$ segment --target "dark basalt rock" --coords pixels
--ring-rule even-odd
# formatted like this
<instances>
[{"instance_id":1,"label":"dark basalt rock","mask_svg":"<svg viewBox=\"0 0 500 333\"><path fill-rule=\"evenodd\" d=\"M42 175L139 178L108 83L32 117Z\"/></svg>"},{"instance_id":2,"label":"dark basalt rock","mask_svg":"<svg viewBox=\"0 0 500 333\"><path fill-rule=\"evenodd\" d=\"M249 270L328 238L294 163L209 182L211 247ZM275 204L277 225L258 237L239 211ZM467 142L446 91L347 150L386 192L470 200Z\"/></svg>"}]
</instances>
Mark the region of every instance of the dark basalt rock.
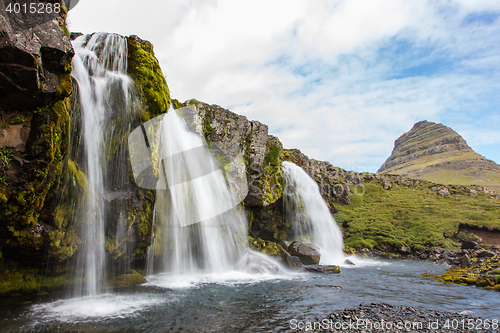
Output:
<instances>
[{"instance_id":1,"label":"dark basalt rock","mask_svg":"<svg viewBox=\"0 0 500 333\"><path fill-rule=\"evenodd\" d=\"M477 243L473 241L464 240L462 243L461 248L462 249L477 249L479 247Z\"/></svg>"},{"instance_id":2,"label":"dark basalt rock","mask_svg":"<svg viewBox=\"0 0 500 333\"><path fill-rule=\"evenodd\" d=\"M466 254L459 258L459 263L461 267L467 267L473 264L470 258L467 254Z\"/></svg>"},{"instance_id":3,"label":"dark basalt rock","mask_svg":"<svg viewBox=\"0 0 500 333\"><path fill-rule=\"evenodd\" d=\"M287 266L293 270L300 271L302 272L306 270L305 269L299 258L295 256L291 256L287 251L282 248L281 247L283 261Z\"/></svg>"},{"instance_id":4,"label":"dark basalt rock","mask_svg":"<svg viewBox=\"0 0 500 333\"><path fill-rule=\"evenodd\" d=\"M15 15L8 15L5 8L5 2L1 1L0 5L1 9L0 20L0 108L15 108L19 109L43 106L53 99L57 92L57 88L60 82L59 76L67 71L74 53L69 39L62 30L60 26L65 14L61 10L61 15L53 12L42 15L34 15L21 12Z\"/></svg>"},{"instance_id":5,"label":"dark basalt rock","mask_svg":"<svg viewBox=\"0 0 500 333\"><path fill-rule=\"evenodd\" d=\"M320 256L319 248L313 244L309 243L304 243L300 241L295 241L290 244L288 248L288 252L293 256L297 256L304 265L319 265L321 254Z\"/></svg>"},{"instance_id":6,"label":"dark basalt rock","mask_svg":"<svg viewBox=\"0 0 500 333\"><path fill-rule=\"evenodd\" d=\"M317 265L319 264L304 265L299 258L300 257L289 255L291 254L282 248L281 247L282 255L282 261L290 268L295 271L302 272L322 273L327 274L336 273L340 273L340 267L335 265Z\"/></svg>"}]
</instances>

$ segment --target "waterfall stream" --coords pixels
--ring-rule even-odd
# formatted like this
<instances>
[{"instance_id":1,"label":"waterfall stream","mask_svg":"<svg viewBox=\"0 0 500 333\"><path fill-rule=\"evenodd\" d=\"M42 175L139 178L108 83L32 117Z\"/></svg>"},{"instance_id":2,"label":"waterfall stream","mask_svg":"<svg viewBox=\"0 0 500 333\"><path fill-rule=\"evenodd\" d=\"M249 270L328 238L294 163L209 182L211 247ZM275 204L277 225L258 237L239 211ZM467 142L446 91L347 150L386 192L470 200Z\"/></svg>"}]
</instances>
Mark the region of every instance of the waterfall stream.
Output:
<instances>
[{"instance_id":1,"label":"waterfall stream","mask_svg":"<svg viewBox=\"0 0 500 333\"><path fill-rule=\"evenodd\" d=\"M300 167L291 162L285 161L283 165L286 186L285 197L287 215L292 217L292 228L295 234L299 238L307 240L320 247L321 251L321 264L340 264L344 262L342 234L319 191L317 183ZM296 210L301 210L301 203L305 214L297 214Z\"/></svg>"},{"instance_id":2,"label":"waterfall stream","mask_svg":"<svg viewBox=\"0 0 500 333\"><path fill-rule=\"evenodd\" d=\"M192 273L197 271L210 272L221 272L233 269L235 264L245 253L247 238L245 217L235 201L217 161L210 152L203 136L189 129L185 121L172 107L161 121L158 131L159 179L157 186L157 198L155 206L155 221L153 251L155 260L149 260L149 272L153 271L151 266L156 263L155 270L171 273L175 275Z\"/></svg>"},{"instance_id":3,"label":"waterfall stream","mask_svg":"<svg viewBox=\"0 0 500 333\"><path fill-rule=\"evenodd\" d=\"M75 270L83 283L76 286L72 292L73 296L97 295L102 292L106 274L105 243L106 229L111 225L116 225L118 239L123 236L123 221L108 222L110 215L119 216L119 211L124 208L117 205L112 206L107 198L112 190L128 182L128 173L126 165L126 152L122 143L136 115L132 101L136 96L132 82L127 75L127 43L125 38L116 34L96 33L91 35L80 36L72 42L75 52L72 75L78 83L78 105L75 138L71 148L70 157L78 161L86 176L89 186L84 198L73 198L72 207L76 206L74 220L79 229L81 241Z\"/></svg>"}]
</instances>

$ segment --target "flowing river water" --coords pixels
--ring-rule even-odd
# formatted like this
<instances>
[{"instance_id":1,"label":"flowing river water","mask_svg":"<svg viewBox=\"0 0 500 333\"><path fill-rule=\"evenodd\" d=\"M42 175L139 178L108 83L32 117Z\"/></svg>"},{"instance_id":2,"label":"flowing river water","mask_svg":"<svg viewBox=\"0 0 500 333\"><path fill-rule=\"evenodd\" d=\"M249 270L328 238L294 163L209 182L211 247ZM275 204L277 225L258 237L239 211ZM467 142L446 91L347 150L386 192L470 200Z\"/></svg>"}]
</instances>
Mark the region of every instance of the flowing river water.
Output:
<instances>
[{"instance_id":1,"label":"flowing river water","mask_svg":"<svg viewBox=\"0 0 500 333\"><path fill-rule=\"evenodd\" d=\"M59 300L57 294L7 297L2 300L0 311L1 322L0 331L9 332L163 332L171 331L200 332L276 332L291 330L291 323L301 321L305 322L323 318L336 309L356 306L361 303L382 302L398 305L420 306L431 309L457 312L470 311L484 319L500 319L500 298L498 292L467 286L439 283L434 278L421 276L423 272L439 274L447 267L416 260L378 260L351 258L357 265L342 267L341 274L323 274L283 272L277 275L234 272L212 275L205 274L176 277L161 274L148 277L149 282L134 288L97 296Z\"/></svg>"}]
</instances>

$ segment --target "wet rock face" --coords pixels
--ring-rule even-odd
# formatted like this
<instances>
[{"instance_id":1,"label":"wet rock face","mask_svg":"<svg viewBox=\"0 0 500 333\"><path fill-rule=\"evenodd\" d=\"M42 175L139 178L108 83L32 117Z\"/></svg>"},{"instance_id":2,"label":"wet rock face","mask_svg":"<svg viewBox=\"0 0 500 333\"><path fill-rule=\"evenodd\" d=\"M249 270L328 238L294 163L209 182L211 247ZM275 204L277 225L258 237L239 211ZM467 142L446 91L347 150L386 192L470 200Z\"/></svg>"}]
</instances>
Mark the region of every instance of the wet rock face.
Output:
<instances>
[{"instance_id":1,"label":"wet rock face","mask_svg":"<svg viewBox=\"0 0 500 333\"><path fill-rule=\"evenodd\" d=\"M78 241L72 232L53 223L56 203L59 194L57 190L63 170L63 160L66 153L71 107L69 97L72 93L71 62L74 53L70 42L64 31L66 11L62 6L57 12L35 15L28 13L9 13L6 9L7 1L0 0L0 145L2 160L0 171L0 219L1 223L0 238L3 249L3 257L37 265L42 264L47 252L61 260L73 252ZM59 2L51 1L50 5L53 9Z\"/></svg>"},{"instance_id":2,"label":"wet rock face","mask_svg":"<svg viewBox=\"0 0 500 333\"><path fill-rule=\"evenodd\" d=\"M53 12L42 15L35 15L28 13L9 14L6 10L6 3L2 0L0 6L0 108L15 108L19 109L39 107L48 103L57 93L57 88L60 82L59 76L66 71L74 54L69 38L65 35L60 26L63 22L64 12L57 13Z\"/></svg>"},{"instance_id":3,"label":"wet rock face","mask_svg":"<svg viewBox=\"0 0 500 333\"><path fill-rule=\"evenodd\" d=\"M278 200L282 196L283 182L281 171L281 155L282 145L278 138L268 135L268 126L256 121L250 121L244 116L238 115L217 105L209 105L198 101L196 105L201 119L202 129L208 144L216 156L232 160L231 171L238 172L241 167L234 162L239 155L244 158L246 178L240 180L247 182L248 191L244 202L249 206L269 206Z\"/></svg>"}]
</instances>

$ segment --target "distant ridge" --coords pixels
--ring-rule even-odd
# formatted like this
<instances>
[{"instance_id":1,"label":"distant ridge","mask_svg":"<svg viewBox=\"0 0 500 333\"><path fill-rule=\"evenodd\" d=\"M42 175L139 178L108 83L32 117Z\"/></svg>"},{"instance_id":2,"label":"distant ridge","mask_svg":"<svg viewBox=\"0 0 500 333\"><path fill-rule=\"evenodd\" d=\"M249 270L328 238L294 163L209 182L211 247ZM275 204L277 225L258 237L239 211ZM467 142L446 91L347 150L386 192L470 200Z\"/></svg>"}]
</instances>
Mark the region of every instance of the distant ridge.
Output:
<instances>
[{"instance_id":1,"label":"distant ridge","mask_svg":"<svg viewBox=\"0 0 500 333\"><path fill-rule=\"evenodd\" d=\"M477 185L489 187L496 190L500 190L500 166L476 153L456 131L442 124L425 121L421 121L416 123L410 131L402 135L395 141L394 148L391 155L379 169L377 173L394 174L401 175L413 178L422 179L442 184L448 184Z\"/></svg>"}]
</instances>

